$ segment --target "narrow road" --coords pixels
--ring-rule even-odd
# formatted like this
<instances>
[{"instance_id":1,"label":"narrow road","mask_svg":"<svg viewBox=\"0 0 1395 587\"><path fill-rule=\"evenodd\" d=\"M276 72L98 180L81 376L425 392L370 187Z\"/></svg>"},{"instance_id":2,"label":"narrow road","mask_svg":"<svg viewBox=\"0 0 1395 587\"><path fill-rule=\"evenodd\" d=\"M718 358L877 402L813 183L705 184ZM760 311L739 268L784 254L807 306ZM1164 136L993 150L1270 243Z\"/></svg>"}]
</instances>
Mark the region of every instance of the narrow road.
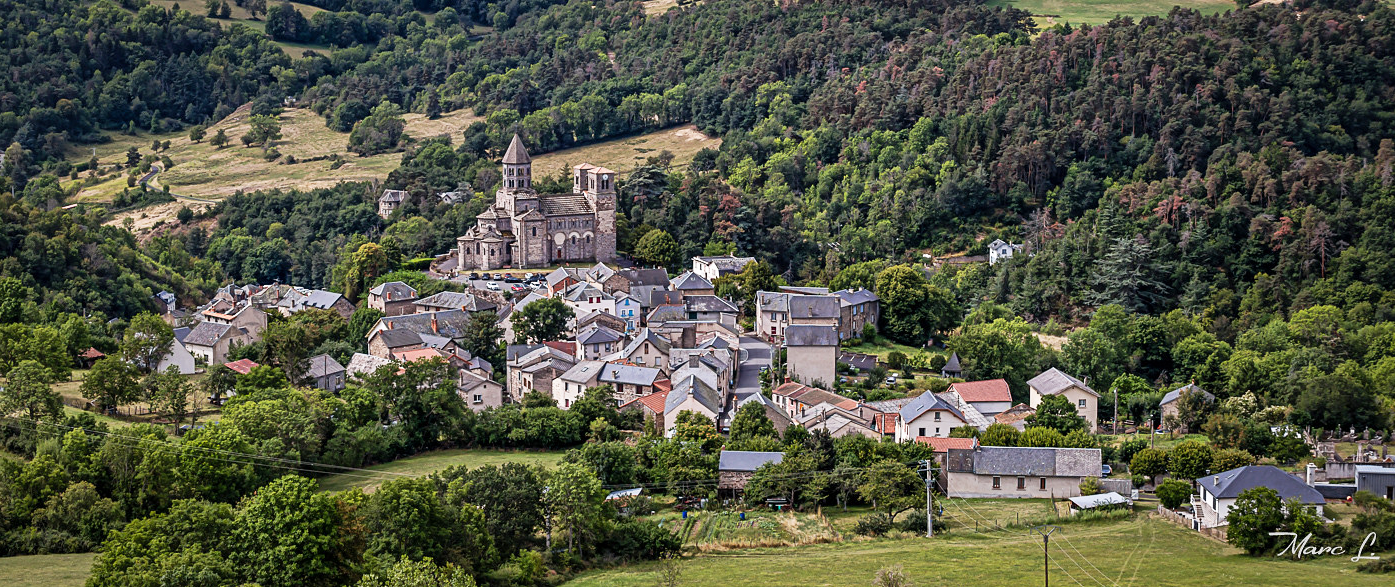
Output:
<instances>
[{"instance_id":1,"label":"narrow road","mask_svg":"<svg viewBox=\"0 0 1395 587\"><path fill-rule=\"evenodd\" d=\"M734 392L738 401L761 391L760 378L761 369L769 366L772 355L771 345L755 337L743 336L739 338L742 355L738 380Z\"/></svg>"}]
</instances>

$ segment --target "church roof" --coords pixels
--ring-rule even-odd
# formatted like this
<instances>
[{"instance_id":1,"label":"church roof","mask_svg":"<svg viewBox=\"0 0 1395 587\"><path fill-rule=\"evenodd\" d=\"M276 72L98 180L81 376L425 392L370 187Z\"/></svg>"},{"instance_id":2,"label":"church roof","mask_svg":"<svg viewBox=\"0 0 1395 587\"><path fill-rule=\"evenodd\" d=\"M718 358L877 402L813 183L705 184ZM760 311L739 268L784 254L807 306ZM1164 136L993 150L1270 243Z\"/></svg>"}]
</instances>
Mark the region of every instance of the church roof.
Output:
<instances>
[{"instance_id":1,"label":"church roof","mask_svg":"<svg viewBox=\"0 0 1395 587\"><path fill-rule=\"evenodd\" d=\"M539 221L547 219L545 215L535 209L530 209L519 217L518 220L525 221L531 221L535 220Z\"/></svg>"},{"instance_id":2,"label":"church roof","mask_svg":"<svg viewBox=\"0 0 1395 587\"><path fill-rule=\"evenodd\" d=\"M511 164L515 165L531 163L531 159L519 136L514 134L502 161L503 164Z\"/></svg>"},{"instance_id":3,"label":"church roof","mask_svg":"<svg viewBox=\"0 0 1395 587\"><path fill-rule=\"evenodd\" d=\"M549 216L560 215L567 215L588 214L595 213L584 195L573 193L563 194L540 194L539 197L544 214Z\"/></svg>"}]
</instances>

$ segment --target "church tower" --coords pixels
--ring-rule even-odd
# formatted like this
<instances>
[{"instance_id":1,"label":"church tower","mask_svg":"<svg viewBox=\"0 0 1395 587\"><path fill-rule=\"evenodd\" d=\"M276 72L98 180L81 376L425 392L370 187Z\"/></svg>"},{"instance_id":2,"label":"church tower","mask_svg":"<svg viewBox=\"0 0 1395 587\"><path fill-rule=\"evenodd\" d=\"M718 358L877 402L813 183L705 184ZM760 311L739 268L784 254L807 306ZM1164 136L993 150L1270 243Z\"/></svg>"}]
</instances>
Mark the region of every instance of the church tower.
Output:
<instances>
[{"instance_id":1,"label":"church tower","mask_svg":"<svg viewBox=\"0 0 1395 587\"><path fill-rule=\"evenodd\" d=\"M584 164L574 167L574 189L581 192L586 198L595 212L595 260L600 263L609 263L615 260L617 234L616 229L616 188L617 174L611 169Z\"/></svg>"},{"instance_id":2,"label":"church tower","mask_svg":"<svg viewBox=\"0 0 1395 587\"><path fill-rule=\"evenodd\" d=\"M537 197L531 183L531 158L518 135L514 134L508 148L503 157L501 171L503 175L502 185L496 196L496 205L505 208L510 218L538 208Z\"/></svg>"}]
</instances>

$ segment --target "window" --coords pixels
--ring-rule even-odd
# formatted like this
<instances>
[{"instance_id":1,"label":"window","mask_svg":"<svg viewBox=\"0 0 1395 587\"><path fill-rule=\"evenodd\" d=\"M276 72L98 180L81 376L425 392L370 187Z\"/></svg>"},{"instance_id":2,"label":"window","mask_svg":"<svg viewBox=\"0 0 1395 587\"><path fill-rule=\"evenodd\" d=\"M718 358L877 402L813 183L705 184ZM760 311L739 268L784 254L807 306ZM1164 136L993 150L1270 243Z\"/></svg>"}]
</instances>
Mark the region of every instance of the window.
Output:
<instances>
[{"instance_id":1,"label":"window","mask_svg":"<svg viewBox=\"0 0 1395 587\"><path fill-rule=\"evenodd\" d=\"M1020 477L1020 475L1017 479L1017 490L1025 490L1025 477Z\"/></svg>"},{"instance_id":2,"label":"window","mask_svg":"<svg viewBox=\"0 0 1395 587\"><path fill-rule=\"evenodd\" d=\"M536 227L532 227L531 230L531 236L534 236L534 238L537 234Z\"/></svg>"},{"instance_id":3,"label":"window","mask_svg":"<svg viewBox=\"0 0 1395 587\"><path fill-rule=\"evenodd\" d=\"M992 476L992 489L1001 489L1000 476Z\"/></svg>"},{"instance_id":4,"label":"window","mask_svg":"<svg viewBox=\"0 0 1395 587\"><path fill-rule=\"evenodd\" d=\"M940 433L941 429L938 427L936 427L935 430L935 435L938 436L939 436L941 432Z\"/></svg>"},{"instance_id":5,"label":"window","mask_svg":"<svg viewBox=\"0 0 1395 587\"><path fill-rule=\"evenodd\" d=\"M926 428L922 427L918 429L918 436L926 436Z\"/></svg>"},{"instance_id":6,"label":"window","mask_svg":"<svg viewBox=\"0 0 1395 587\"><path fill-rule=\"evenodd\" d=\"M474 394L473 399L473 403L478 404L482 403L483 399L482 394Z\"/></svg>"},{"instance_id":7,"label":"window","mask_svg":"<svg viewBox=\"0 0 1395 587\"><path fill-rule=\"evenodd\" d=\"M1078 407L1082 409L1087 407L1086 406L1086 399L1082 399L1078 400Z\"/></svg>"},{"instance_id":8,"label":"window","mask_svg":"<svg viewBox=\"0 0 1395 587\"><path fill-rule=\"evenodd\" d=\"M938 422L941 421L941 413L939 412L935 412L934 415L934 421Z\"/></svg>"}]
</instances>

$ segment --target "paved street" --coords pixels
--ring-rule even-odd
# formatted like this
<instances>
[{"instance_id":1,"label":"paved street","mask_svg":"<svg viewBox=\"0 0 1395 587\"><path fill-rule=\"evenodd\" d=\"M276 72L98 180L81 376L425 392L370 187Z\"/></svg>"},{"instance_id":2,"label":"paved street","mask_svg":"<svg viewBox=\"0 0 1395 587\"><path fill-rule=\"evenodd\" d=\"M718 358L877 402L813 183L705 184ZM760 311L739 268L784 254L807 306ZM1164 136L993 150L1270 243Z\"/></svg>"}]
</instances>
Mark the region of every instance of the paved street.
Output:
<instances>
[{"instance_id":1,"label":"paved street","mask_svg":"<svg viewBox=\"0 0 1395 587\"><path fill-rule=\"evenodd\" d=\"M738 401L754 393L759 393L761 388L759 380L759 373L762 368L770 365L771 353L771 347L766 343L755 337L741 336L740 341L743 356L735 394Z\"/></svg>"}]
</instances>

